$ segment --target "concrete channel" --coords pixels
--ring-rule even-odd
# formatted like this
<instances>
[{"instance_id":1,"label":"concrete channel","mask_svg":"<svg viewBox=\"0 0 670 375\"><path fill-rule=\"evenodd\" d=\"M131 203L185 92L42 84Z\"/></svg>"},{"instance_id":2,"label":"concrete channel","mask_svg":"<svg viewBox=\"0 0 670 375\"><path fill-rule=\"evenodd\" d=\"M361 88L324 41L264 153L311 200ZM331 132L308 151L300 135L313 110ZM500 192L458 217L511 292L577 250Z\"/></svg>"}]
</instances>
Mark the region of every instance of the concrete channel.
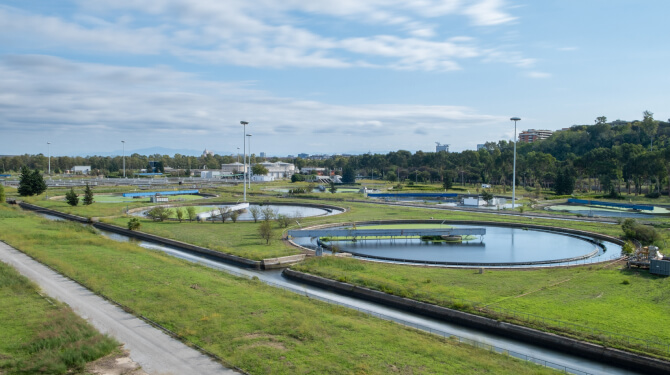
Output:
<instances>
[{"instance_id":1,"label":"concrete channel","mask_svg":"<svg viewBox=\"0 0 670 375\"><path fill-rule=\"evenodd\" d=\"M257 277L266 284L294 292L308 297L354 309L383 319L392 321L441 336L454 338L474 346L481 347L553 368L566 373L603 375L608 374L667 374L670 367L670 362L651 360L652 365L647 367L631 362L626 367L625 360L614 362L611 357L601 356L596 360L592 354L583 353L579 356L579 350L568 353L527 341L495 334L487 330L476 329L468 326L410 311L403 308L390 306L386 303L346 293L338 293L310 282L285 277L280 268L265 271L203 254L196 253L177 246L167 246L142 240L139 245L146 248L164 252L179 258L198 263L238 276L248 278ZM118 232L107 232L103 230L101 234L118 241L129 241L128 237ZM48 217L50 213L40 207L41 214ZM598 347L599 352L608 348Z\"/></svg>"}]
</instances>

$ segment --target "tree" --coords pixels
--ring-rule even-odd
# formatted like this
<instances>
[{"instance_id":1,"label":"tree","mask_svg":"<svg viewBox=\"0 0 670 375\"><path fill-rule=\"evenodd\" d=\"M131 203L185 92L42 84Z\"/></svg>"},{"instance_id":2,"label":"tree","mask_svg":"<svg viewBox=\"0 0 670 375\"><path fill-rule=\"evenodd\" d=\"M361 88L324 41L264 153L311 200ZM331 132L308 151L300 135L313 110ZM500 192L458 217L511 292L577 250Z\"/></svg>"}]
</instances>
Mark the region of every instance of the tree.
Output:
<instances>
[{"instance_id":1,"label":"tree","mask_svg":"<svg viewBox=\"0 0 670 375\"><path fill-rule=\"evenodd\" d=\"M330 185L329 191L333 194L336 193L337 189L337 188L334 182L332 181L331 180Z\"/></svg>"},{"instance_id":2,"label":"tree","mask_svg":"<svg viewBox=\"0 0 670 375\"><path fill-rule=\"evenodd\" d=\"M575 181L574 174L569 169L566 168L562 169L558 169L554 184L554 192L558 195L569 195L573 193L574 189Z\"/></svg>"},{"instance_id":3,"label":"tree","mask_svg":"<svg viewBox=\"0 0 670 375\"><path fill-rule=\"evenodd\" d=\"M152 219L152 220L161 222L167 219L171 216L172 212L173 211L162 206L156 206L151 209L144 214Z\"/></svg>"},{"instance_id":4,"label":"tree","mask_svg":"<svg viewBox=\"0 0 670 375\"><path fill-rule=\"evenodd\" d=\"M4 187L1 183L0 185L0 204L6 203L5 202L6 199L5 194Z\"/></svg>"},{"instance_id":5,"label":"tree","mask_svg":"<svg viewBox=\"0 0 670 375\"><path fill-rule=\"evenodd\" d=\"M659 123L658 121L654 120L652 112L647 110L643 112L643 118L642 122L640 126L650 139L650 150L653 151L653 139L657 132L658 131Z\"/></svg>"},{"instance_id":6,"label":"tree","mask_svg":"<svg viewBox=\"0 0 670 375\"><path fill-rule=\"evenodd\" d=\"M355 183L355 172L354 168L350 166L347 166L343 168L342 181L345 184L351 184Z\"/></svg>"},{"instance_id":7,"label":"tree","mask_svg":"<svg viewBox=\"0 0 670 375\"><path fill-rule=\"evenodd\" d=\"M260 215L261 211L259 207L254 205L255 206L250 206L249 211L253 218L254 222L257 222Z\"/></svg>"},{"instance_id":8,"label":"tree","mask_svg":"<svg viewBox=\"0 0 670 375\"><path fill-rule=\"evenodd\" d=\"M260 164L254 164L251 169L253 174L256 175L266 175L269 173L268 169L264 166Z\"/></svg>"},{"instance_id":9,"label":"tree","mask_svg":"<svg viewBox=\"0 0 670 375\"><path fill-rule=\"evenodd\" d=\"M237 220L240 214L239 211L232 211L230 215L230 217L234 224Z\"/></svg>"},{"instance_id":10,"label":"tree","mask_svg":"<svg viewBox=\"0 0 670 375\"><path fill-rule=\"evenodd\" d=\"M222 222L223 225L228 217L230 212L230 208L225 206L220 206L219 209L221 222Z\"/></svg>"},{"instance_id":11,"label":"tree","mask_svg":"<svg viewBox=\"0 0 670 375\"><path fill-rule=\"evenodd\" d=\"M65 198L67 203L72 206L77 206L79 202L79 198L77 194L75 193L73 188L71 187L70 191L66 193Z\"/></svg>"},{"instance_id":12,"label":"tree","mask_svg":"<svg viewBox=\"0 0 670 375\"><path fill-rule=\"evenodd\" d=\"M177 208L176 207L175 211L177 218L180 223L182 222L184 216L184 212L183 208L179 208L181 207Z\"/></svg>"},{"instance_id":13,"label":"tree","mask_svg":"<svg viewBox=\"0 0 670 375\"><path fill-rule=\"evenodd\" d=\"M451 171L445 170L443 176L443 187L445 190L449 190L453 187L453 183L454 173Z\"/></svg>"},{"instance_id":14,"label":"tree","mask_svg":"<svg viewBox=\"0 0 670 375\"><path fill-rule=\"evenodd\" d=\"M193 221L196 217L195 208L192 206L188 206L186 209L189 220L189 221Z\"/></svg>"},{"instance_id":15,"label":"tree","mask_svg":"<svg viewBox=\"0 0 670 375\"><path fill-rule=\"evenodd\" d=\"M271 222L269 221L263 221L260 225L258 229L259 234L262 239L266 240L266 244L269 244L270 240L273 238L274 234L272 228Z\"/></svg>"},{"instance_id":16,"label":"tree","mask_svg":"<svg viewBox=\"0 0 670 375\"><path fill-rule=\"evenodd\" d=\"M482 195L483 200L487 202L488 205L491 205L490 204L493 199L494 198L492 193L486 190L483 190L481 195Z\"/></svg>"},{"instance_id":17,"label":"tree","mask_svg":"<svg viewBox=\"0 0 670 375\"><path fill-rule=\"evenodd\" d=\"M132 231L140 228L141 224L138 218L132 218L128 221L127 225L128 229Z\"/></svg>"},{"instance_id":18,"label":"tree","mask_svg":"<svg viewBox=\"0 0 670 375\"><path fill-rule=\"evenodd\" d=\"M386 180L390 182L394 182L397 181L397 176L395 172L391 171L386 174Z\"/></svg>"},{"instance_id":19,"label":"tree","mask_svg":"<svg viewBox=\"0 0 670 375\"><path fill-rule=\"evenodd\" d=\"M21 174L19 183L18 192L20 196L29 196L42 194L47 188L46 184L40 172L36 169L31 172L26 165L21 168Z\"/></svg>"},{"instance_id":20,"label":"tree","mask_svg":"<svg viewBox=\"0 0 670 375\"><path fill-rule=\"evenodd\" d=\"M301 174L296 174L298 173L291 175L291 182L295 183L296 182L305 181L305 176Z\"/></svg>"},{"instance_id":21,"label":"tree","mask_svg":"<svg viewBox=\"0 0 670 375\"><path fill-rule=\"evenodd\" d=\"M94 201L93 193L88 183L87 183L85 187L84 193L83 204L86 205L90 205L95 202Z\"/></svg>"},{"instance_id":22,"label":"tree","mask_svg":"<svg viewBox=\"0 0 670 375\"><path fill-rule=\"evenodd\" d=\"M597 125L602 125L607 123L607 118L604 116L600 116L596 118L595 123Z\"/></svg>"},{"instance_id":23,"label":"tree","mask_svg":"<svg viewBox=\"0 0 670 375\"><path fill-rule=\"evenodd\" d=\"M276 216L277 212L274 210L269 206L264 206L260 211L261 214L263 218L263 220L267 222L273 220Z\"/></svg>"}]
</instances>

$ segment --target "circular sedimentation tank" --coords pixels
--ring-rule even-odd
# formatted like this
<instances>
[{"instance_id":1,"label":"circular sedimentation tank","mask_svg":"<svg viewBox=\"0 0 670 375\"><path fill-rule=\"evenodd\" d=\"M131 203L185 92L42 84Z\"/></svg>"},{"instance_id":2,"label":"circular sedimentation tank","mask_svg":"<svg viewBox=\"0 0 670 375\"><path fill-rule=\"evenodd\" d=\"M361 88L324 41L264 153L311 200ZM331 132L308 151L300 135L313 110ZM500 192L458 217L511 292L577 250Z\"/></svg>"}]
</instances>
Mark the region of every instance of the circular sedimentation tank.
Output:
<instances>
[{"instance_id":1,"label":"circular sedimentation tank","mask_svg":"<svg viewBox=\"0 0 670 375\"><path fill-rule=\"evenodd\" d=\"M296 244L315 251L319 245L325 245L325 251L334 246L338 252L350 253L356 257L372 260L403 263L463 267L540 267L594 263L619 258L621 251L621 242L615 238L581 231L532 225L526 226L515 224L492 223L442 224L431 221L417 221L400 224L357 224L355 229L402 228L484 228L487 233L483 236L463 236L461 240L454 238L424 238L400 236L393 238L326 238L324 242L316 238L296 237L291 240ZM338 226L340 228L351 228L351 224Z\"/></svg>"},{"instance_id":2,"label":"circular sedimentation tank","mask_svg":"<svg viewBox=\"0 0 670 375\"><path fill-rule=\"evenodd\" d=\"M268 208L272 210L277 215L285 215L294 218L298 218L333 215L344 212L344 209L339 207L324 205L298 204L270 204L250 203L250 207L256 206L261 209ZM227 208L237 205L233 203L224 203L215 205L209 204L192 205L196 210L196 214L220 210L222 207ZM250 221L254 220L251 213L248 209L241 212L237 220L244 221ZM146 217L146 212L157 206L152 206L130 213L134 216ZM181 205L177 207L169 207L170 209L181 208L185 210L189 205ZM176 219L175 213L169 218ZM260 213L260 219L264 215Z\"/></svg>"}]
</instances>

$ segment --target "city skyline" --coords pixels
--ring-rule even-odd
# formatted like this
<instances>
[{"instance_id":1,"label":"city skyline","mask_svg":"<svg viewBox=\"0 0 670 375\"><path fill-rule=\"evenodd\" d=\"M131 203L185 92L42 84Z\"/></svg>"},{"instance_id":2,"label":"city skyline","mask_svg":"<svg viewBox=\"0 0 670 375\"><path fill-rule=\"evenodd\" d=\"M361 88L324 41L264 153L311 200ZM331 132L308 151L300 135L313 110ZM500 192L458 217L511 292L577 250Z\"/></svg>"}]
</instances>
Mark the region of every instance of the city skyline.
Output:
<instances>
[{"instance_id":1,"label":"city skyline","mask_svg":"<svg viewBox=\"0 0 670 375\"><path fill-rule=\"evenodd\" d=\"M641 119L643 110L651 110L659 121L669 119L667 87L670 81L665 64L670 54L663 27L670 5L662 1L552 1L540 3L508 0L380 1L375 0L308 3L297 1L237 1L153 0L149 2L82 0L53 2L44 0L0 0L0 85L0 155L47 153L47 141L52 155L89 155L117 153L124 139L127 153L153 147L192 150L210 149L220 154L234 154L244 139L240 120L248 121L247 131L254 134L253 148L271 155L384 153L397 150L433 152L437 141L449 145L451 151L475 150L477 144L513 139L512 116L520 116L519 129L560 129L576 124L591 124L597 116L625 120Z\"/></svg>"}]
</instances>

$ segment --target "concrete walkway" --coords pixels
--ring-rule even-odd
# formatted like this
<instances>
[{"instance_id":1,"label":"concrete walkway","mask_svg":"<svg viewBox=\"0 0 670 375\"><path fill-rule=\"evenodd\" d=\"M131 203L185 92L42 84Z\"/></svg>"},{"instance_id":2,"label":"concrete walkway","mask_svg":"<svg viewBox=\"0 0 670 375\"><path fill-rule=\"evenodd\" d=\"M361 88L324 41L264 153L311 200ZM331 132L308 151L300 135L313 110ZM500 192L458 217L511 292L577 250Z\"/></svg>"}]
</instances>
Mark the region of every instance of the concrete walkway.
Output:
<instances>
[{"instance_id":1,"label":"concrete walkway","mask_svg":"<svg viewBox=\"0 0 670 375\"><path fill-rule=\"evenodd\" d=\"M151 375L186 374L240 374L235 371L226 368L209 357L191 348L138 318L126 312L73 281L57 273L3 242L0 242L0 261L8 264L38 285L49 296L67 304L79 315L86 319L102 333L106 333L123 343L130 354L131 359L141 365L143 370Z\"/></svg>"}]
</instances>

